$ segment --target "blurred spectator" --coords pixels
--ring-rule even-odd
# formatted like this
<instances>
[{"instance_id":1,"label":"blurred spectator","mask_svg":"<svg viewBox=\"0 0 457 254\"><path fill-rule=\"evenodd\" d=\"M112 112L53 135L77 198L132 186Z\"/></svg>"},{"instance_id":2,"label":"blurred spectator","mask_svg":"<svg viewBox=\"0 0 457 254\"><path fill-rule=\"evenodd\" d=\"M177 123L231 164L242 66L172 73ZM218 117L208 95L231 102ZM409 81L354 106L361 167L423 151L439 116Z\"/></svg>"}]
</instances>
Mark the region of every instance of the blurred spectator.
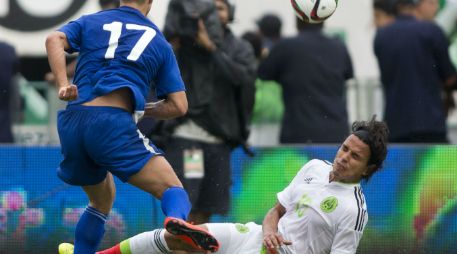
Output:
<instances>
[{"instance_id":1,"label":"blurred spectator","mask_svg":"<svg viewBox=\"0 0 457 254\"><path fill-rule=\"evenodd\" d=\"M263 81L257 78L256 83L255 105L252 116L252 126L251 130L250 141L257 145L261 145L268 144L275 145L275 143L271 143L273 138L272 127L267 125L273 124L275 125L279 124L283 114L284 109L281 97L282 91L280 86L275 81ZM255 32L247 32L243 34L242 38L249 42L254 49L254 53L259 63L262 58L262 38L260 34Z\"/></svg>"},{"instance_id":2,"label":"blurred spectator","mask_svg":"<svg viewBox=\"0 0 457 254\"><path fill-rule=\"evenodd\" d=\"M281 35L282 23L281 19L275 14L266 14L257 21L258 31L262 38L262 45L264 50L263 52L263 56L266 56L275 43L281 39Z\"/></svg>"},{"instance_id":3,"label":"blurred spectator","mask_svg":"<svg viewBox=\"0 0 457 254\"><path fill-rule=\"evenodd\" d=\"M434 20L435 17L440 7L440 1L438 0L416 0L415 7L415 15L418 20L426 20L430 21Z\"/></svg>"},{"instance_id":4,"label":"blurred spectator","mask_svg":"<svg viewBox=\"0 0 457 254\"><path fill-rule=\"evenodd\" d=\"M444 31L447 35L457 34L457 0L446 0L445 4L441 10L438 14L436 18L436 21Z\"/></svg>"},{"instance_id":5,"label":"blurred spectator","mask_svg":"<svg viewBox=\"0 0 457 254\"><path fill-rule=\"evenodd\" d=\"M10 101L13 96L11 91L18 91L12 87L15 74L18 72L19 66L19 61L14 48L10 45L4 42L0 42L0 108L0 143L13 143L14 141L12 133L12 118L11 114Z\"/></svg>"},{"instance_id":6,"label":"blurred spectator","mask_svg":"<svg viewBox=\"0 0 457 254\"><path fill-rule=\"evenodd\" d=\"M373 5L374 23L376 28L380 28L390 24L395 20L395 5L394 0L374 0Z\"/></svg>"},{"instance_id":7,"label":"blurred spectator","mask_svg":"<svg viewBox=\"0 0 457 254\"><path fill-rule=\"evenodd\" d=\"M294 37L280 41L273 47L270 54L260 65L258 73L260 79L275 80L283 87L283 100L285 108L281 130L280 143L332 143L341 142L347 136L349 127L345 96L345 81L353 77L353 70L350 56L343 42L336 38L329 37L322 32L323 24L308 24L297 18L297 27L300 33Z\"/></svg>"},{"instance_id":8,"label":"blurred spectator","mask_svg":"<svg viewBox=\"0 0 457 254\"><path fill-rule=\"evenodd\" d=\"M443 87L451 87L456 79L456 72L450 61L448 52L449 44L443 32L435 23L428 21L420 21L415 18L416 8L416 0L397 0L396 9L398 15L394 23L378 30L375 38L374 47L381 73L381 80L383 85L385 102L385 119L391 132L390 137L391 142L412 143L416 142L425 143L447 143L446 115L441 98Z\"/></svg>"},{"instance_id":9,"label":"blurred spectator","mask_svg":"<svg viewBox=\"0 0 457 254\"><path fill-rule=\"evenodd\" d=\"M225 0L197 0L173 1L169 5L164 32L174 46L187 91L189 104L188 114L180 119L158 123L156 135L162 138L170 132L170 137L164 141L167 158L170 162L189 193L193 208L188 219L196 224L208 222L212 214L226 214L230 206L231 169L230 158L232 149L240 144L244 145L248 136L248 126L254 99L255 59L251 46L245 41L235 37L228 26L233 19L234 7ZM217 20L212 19L215 13Z\"/></svg>"},{"instance_id":10,"label":"blurred spectator","mask_svg":"<svg viewBox=\"0 0 457 254\"><path fill-rule=\"evenodd\" d=\"M262 54L262 50L263 46L262 43L262 39L261 35L255 32L246 32L240 37L243 39L248 42L249 42L253 49L254 53L255 56L257 60L260 60Z\"/></svg>"},{"instance_id":11,"label":"blurred spectator","mask_svg":"<svg viewBox=\"0 0 457 254\"><path fill-rule=\"evenodd\" d=\"M440 0L419 0L415 5L415 16L418 20L422 20L435 22L435 18L440 8ZM445 116L449 115L450 110L455 109L455 102L452 89L445 89L442 93L442 97L444 104ZM451 26L455 26L457 19L457 13L451 14L452 15L446 14L453 24ZM442 28L445 33L449 35L448 30L448 25L442 22L436 22ZM451 5L453 5L453 1L448 1L448 8L453 8L456 13L457 9ZM443 21L443 18L441 18L440 21ZM449 51L452 52L452 50ZM452 62L452 56L451 59Z\"/></svg>"},{"instance_id":12,"label":"blurred spectator","mask_svg":"<svg viewBox=\"0 0 457 254\"><path fill-rule=\"evenodd\" d=\"M284 110L284 106L282 102L282 90L278 83L274 81L266 81L258 79L256 81L256 90L254 112L253 112L251 133L249 141L251 143L258 146L269 146L278 144L279 136L279 128ZM258 29L256 33L251 32L251 38L260 39L260 49L255 45L250 41L256 51L257 60L260 61L267 56L270 50L281 38L282 21L276 14L265 14L256 22Z\"/></svg>"}]
</instances>

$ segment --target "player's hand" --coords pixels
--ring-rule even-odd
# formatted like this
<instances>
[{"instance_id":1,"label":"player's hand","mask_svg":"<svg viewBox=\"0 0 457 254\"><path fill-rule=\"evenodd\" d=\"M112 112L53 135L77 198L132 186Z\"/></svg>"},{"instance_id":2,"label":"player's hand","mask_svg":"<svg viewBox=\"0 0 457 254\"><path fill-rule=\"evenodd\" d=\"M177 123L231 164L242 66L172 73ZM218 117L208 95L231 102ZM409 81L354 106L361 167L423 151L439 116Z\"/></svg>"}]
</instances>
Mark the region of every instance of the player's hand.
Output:
<instances>
[{"instance_id":1,"label":"player's hand","mask_svg":"<svg viewBox=\"0 0 457 254\"><path fill-rule=\"evenodd\" d=\"M76 85L72 84L71 85L67 85L59 88L59 90L58 95L60 100L67 101L72 101L78 98L78 90Z\"/></svg>"},{"instance_id":2,"label":"player's hand","mask_svg":"<svg viewBox=\"0 0 457 254\"><path fill-rule=\"evenodd\" d=\"M279 249L281 245L290 245L293 243L289 241L284 239L281 234L277 233L265 233L264 236L263 245L267 248L267 252L270 254L276 254L278 253L277 249Z\"/></svg>"}]
</instances>

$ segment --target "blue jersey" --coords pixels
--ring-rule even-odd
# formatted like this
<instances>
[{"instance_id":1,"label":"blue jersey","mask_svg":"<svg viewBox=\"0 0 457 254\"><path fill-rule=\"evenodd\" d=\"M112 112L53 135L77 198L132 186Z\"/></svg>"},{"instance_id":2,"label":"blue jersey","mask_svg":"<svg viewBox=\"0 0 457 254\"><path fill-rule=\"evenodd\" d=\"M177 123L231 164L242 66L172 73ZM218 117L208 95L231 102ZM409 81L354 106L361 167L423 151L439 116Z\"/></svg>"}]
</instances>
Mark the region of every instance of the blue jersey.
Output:
<instances>
[{"instance_id":1,"label":"blue jersey","mask_svg":"<svg viewBox=\"0 0 457 254\"><path fill-rule=\"evenodd\" d=\"M125 6L119 8L99 12L94 14L83 16L77 20L70 22L58 30L65 33L70 46L69 53L80 52L73 82L78 88L79 98L68 104L81 104L97 97L125 87L130 88L134 97L135 105L135 110L144 110L145 103L151 84L153 84L158 98L165 98L167 94L185 90L175 56L170 45L156 26L140 12L133 8Z\"/></svg>"}]
</instances>

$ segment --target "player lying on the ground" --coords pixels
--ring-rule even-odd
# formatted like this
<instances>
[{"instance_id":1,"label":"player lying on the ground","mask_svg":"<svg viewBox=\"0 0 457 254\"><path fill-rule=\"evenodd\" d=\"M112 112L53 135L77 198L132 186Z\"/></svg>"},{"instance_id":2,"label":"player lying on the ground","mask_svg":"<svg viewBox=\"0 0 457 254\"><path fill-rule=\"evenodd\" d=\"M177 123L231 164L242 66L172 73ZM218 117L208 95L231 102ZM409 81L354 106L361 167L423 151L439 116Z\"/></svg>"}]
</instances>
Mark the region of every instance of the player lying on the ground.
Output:
<instances>
[{"instance_id":1,"label":"player lying on the ground","mask_svg":"<svg viewBox=\"0 0 457 254\"><path fill-rule=\"evenodd\" d=\"M387 141L388 129L384 122L376 121L374 117L370 122L355 122L352 127L352 133L344 142L339 149L332 164L330 162L314 159L304 165L292 181L284 190L277 194L278 202L266 215L262 226L252 223L245 224L221 223L210 223L197 226L207 230L214 235L220 244L220 249L216 253L232 254L265 253L323 253L342 254L355 253L368 219L366 204L360 185L360 180L367 180L381 168L387 153ZM163 229L159 229L137 235L107 250L97 253L104 254L125 253L139 254L146 253L151 254L168 253L172 250L181 250L202 253L186 242ZM72 244L60 244L60 254L72 254Z\"/></svg>"}]
</instances>

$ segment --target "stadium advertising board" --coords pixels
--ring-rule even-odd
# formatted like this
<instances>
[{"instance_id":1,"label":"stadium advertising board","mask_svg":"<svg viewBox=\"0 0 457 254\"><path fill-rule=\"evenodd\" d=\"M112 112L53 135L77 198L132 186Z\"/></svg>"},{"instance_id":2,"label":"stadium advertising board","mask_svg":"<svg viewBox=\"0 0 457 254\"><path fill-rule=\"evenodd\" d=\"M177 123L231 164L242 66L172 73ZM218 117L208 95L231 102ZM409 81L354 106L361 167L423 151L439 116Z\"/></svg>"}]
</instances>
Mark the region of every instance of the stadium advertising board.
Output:
<instances>
[{"instance_id":1,"label":"stadium advertising board","mask_svg":"<svg viewBox=\"0 0 457 254\"><path fill-rule=\"evenodd\" d=\"M357 253L453 253L457 246L457 183L455 176L457 151L456 146L394 146L390 148L384 169L363 185L368 208L369 220ZM0 253L53 253L60 242L73 240L73 232L78 218L87 204L86 198L79 188L63 184L57 177L55 172L61 157L59 147L27 147L9 146L0 148L0 232ZM247 157L241 150L236 150L232 155L233 179L232 193L233 201L229 216L212 218L214 222L228 221L245 223L250 221L261 222L266 211L276 202L275 194L287 185L301 166L313 157L332 161L337 149L333 146L288 147L255 149L256 157ZM159 203L148 195L128 185L117 182L118 193L112 213L106 227L106 233L100 248L111 246L129 236L161 226L163 219Z\"/></svg>"}]
</instances>

